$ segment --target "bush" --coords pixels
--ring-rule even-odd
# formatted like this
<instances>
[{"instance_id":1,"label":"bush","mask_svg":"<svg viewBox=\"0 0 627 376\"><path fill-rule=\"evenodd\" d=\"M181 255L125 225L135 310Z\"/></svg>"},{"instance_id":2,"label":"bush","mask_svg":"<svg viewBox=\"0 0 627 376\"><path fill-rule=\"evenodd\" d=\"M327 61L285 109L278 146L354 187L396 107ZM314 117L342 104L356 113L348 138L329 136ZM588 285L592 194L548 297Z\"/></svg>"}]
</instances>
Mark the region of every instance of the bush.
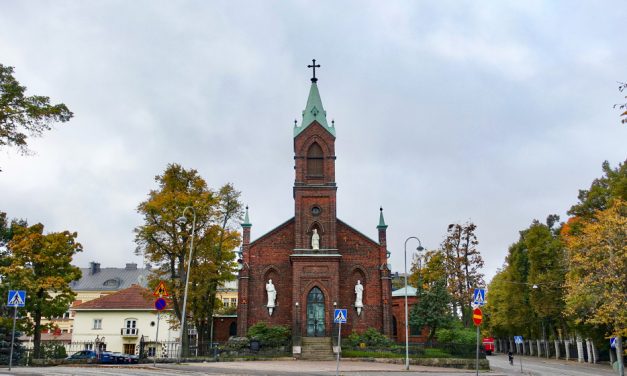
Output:
<instances>
[{"instance_id":1,"label":"bush","mask_svg":"<svg viewBox=\"0 0 627 376\"><path fill-rule=\"evenodd\" d=\"M250 340L246 337L231 337L224 346L223 349L227 351L235 351L243 349L248 349L250 345Z\"/></svg>"},{"instance_id":2,"label":"bush","mask_svg":"<svg viewBox=\"0 0 627 376\"><path fill-rule=\"evenodd\" d=\"M394 343L389 338L382 334L374 328L369 328L362 333L353 332L348 336L347 340L351 346L359 346L360 343L364 343L368 347L374 347L378 348L391 346Z\"/></svg>"},{"instance_id":3,"label":"bush","mask_svg":"<svg viewBox=\"0 0 627 376\"><path fill-rule=\"evenodd\" d=\"M46 359L63 359L68 356L65 347L62 343L56 342L51 342L47 343L41 343L41 358Z\"/></svg>"},{"instance_id":4,"label":"bush","mask_svg":"<svg viewBox=\"0 0 627 376\"><path fill-rule=\"evenodd\" d=\"M476 343L476 329L472 328L464 328L459 322L455 322L451 327L438 329L436 332L436 337L438 342L443 343L467 344L471 345Z\"/></svg>"},{"instance_id":5,"label":"bush","mask_svg":"<svg viewBox=\"0 0 627 376\"><path fill-rule=\"evenodd\" d=\"M278 325L274 326L269 326L265 323L261 322L250 327L247 336L252 340L259 340L263 346L272 347L284 346L289 344L291 333L290 328L286 326L282 326Z\"/></svg>"}]
</instances>

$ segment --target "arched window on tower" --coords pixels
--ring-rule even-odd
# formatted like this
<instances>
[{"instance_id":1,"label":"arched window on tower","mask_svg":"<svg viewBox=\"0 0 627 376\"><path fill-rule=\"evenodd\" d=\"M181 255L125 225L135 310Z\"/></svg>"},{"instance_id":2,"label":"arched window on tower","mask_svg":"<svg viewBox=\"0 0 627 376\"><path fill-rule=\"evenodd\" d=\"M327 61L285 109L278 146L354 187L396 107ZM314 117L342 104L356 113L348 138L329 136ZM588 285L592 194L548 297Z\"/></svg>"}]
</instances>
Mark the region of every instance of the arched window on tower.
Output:
<instances>
[{"instance_id":1,"label":"arched window on tower","mask_svg":"<svg viewBox=\"0 0 627 376\"><path fill-rule=\"evenodd\" d=\"M307 155L307 176L316 177L323 177L323 152L321 148L317 143L313 143L309 148Z\"/></svg>"}]
</instances>

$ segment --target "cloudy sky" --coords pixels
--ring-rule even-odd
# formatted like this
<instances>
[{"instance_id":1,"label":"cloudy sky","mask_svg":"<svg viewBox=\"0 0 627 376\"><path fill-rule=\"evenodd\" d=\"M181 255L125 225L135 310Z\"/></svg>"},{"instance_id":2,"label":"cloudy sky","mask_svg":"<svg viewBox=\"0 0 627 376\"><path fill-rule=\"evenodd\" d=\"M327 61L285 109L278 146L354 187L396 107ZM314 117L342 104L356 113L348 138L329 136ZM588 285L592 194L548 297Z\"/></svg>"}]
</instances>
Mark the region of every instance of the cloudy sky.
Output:
<instances>
[{"instance_id":1,"label":"cloudy sky","mask_svg":"<svg viewBox=\"0 0 627 376\"><path fill-rule=\"evenodd\" d=\"M293 216L293 122L304 110L312 73L305 67L315 57L322 66L318 71L320 93L329 119L335 119L337 134L338 217L375 239L379 205L384 206L393 269L402 271L404 239L417 235L427 249L439 246L449 223L475 222L488 278L503 262L508 247L534 218L542 220L553 212L562 215L576 200L577 192L601 174L601 163L608 159L613 166L626 159L627 130L612 105L621 100L617 82L627 80L625 37L627 30L627 4L624 0L610 1L382 1L19 1L0 0L0 63L15 67L15 77L33 93L67 104L76 117L31 143L34 156L20 156L14 150L0 149L0 209L11 216L45 224L48 231L76 230L85 251L75 259L80 267L97 260L104 266L123 266L125 262L143 262L134 253L133 228L142 222L135 208L155 186L154 178L172 161L198 170L212 188L232 181L250 206L253 239Z\"/></svg>"}]
</instances>

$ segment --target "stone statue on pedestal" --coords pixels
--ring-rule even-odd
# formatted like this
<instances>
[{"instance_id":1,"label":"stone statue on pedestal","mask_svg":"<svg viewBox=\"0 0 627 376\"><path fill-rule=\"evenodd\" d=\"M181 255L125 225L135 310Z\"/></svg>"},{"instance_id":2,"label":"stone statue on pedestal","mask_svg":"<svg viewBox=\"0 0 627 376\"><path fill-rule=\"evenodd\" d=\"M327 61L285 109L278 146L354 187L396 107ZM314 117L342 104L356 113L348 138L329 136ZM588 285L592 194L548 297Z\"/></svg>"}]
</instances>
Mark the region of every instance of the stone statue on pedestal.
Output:
<instances>
[{"instance_id":1,"label":"stone statue on pedestal","mask_svg":"<svg viewBox=\"0 0 627 376\"><path fill-rule=\"evenodd\" d=\"M320 237L317 231L318 230L314 228L313 231L312 240L311 238L312 248L314 250L319 250L320 242Z\"/></svg>"},{"instance_id":2,"label":"stone statue on pedestal","mask_svg":"<svg viewBox=\"0 0 627 376\"><path fill-rule=\"evenodd\" d=\"M355 304L354 304L357 310L358 316L360 315L362 307L363 307L363 286L360 281L361 280L358 280L356 285L355 286L355 293L356 297Z\"/></svg>"},{"instance_id":3,"label":"stone statue on pedestal","mask_svg":"<svg viewBox=\"0 0 627 376\"><path fill-rule=\"evenodd\" d=\"M267 301L267 306L269 313L269 315L272 315L274 307L275 307L276 299L276 291L275 287L272 282L272 279L269 279L268 283L266 285L267 297L268 303Z\"/></svg>"}]
</instances>

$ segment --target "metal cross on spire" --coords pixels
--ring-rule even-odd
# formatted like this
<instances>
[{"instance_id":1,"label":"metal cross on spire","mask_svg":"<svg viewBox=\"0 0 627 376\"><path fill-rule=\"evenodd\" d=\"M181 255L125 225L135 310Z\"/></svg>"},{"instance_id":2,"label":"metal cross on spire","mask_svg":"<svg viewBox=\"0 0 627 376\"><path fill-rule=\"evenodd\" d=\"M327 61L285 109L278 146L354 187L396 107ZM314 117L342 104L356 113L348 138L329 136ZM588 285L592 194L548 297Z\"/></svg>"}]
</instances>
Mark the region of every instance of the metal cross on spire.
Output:
<instances>
[{"instance_id":1,"label":"metal cross on spire","mask_svg":"<svg viewBox=\"0 0 627 376\"><path fill-rule=\"evenodd\" d=\"M318 63L316 66L316 59L312 59L313 64L306 67L311 68L313 68L313 76L311 79L311 81L315 83L318 80L315 75L315 70L318 66L319 69L320 65Z\"/></svg>"}]
</instances>

